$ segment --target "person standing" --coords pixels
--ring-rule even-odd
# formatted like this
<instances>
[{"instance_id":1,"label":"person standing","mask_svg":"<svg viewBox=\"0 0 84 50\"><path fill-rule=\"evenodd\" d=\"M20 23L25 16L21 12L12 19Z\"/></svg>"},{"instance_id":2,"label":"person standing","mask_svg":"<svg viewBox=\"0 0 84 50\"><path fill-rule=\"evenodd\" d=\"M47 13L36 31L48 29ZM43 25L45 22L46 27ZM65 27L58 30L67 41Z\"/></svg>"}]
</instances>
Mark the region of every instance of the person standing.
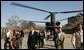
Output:
<instances>
[{"instance_id":1,"label":"person standing","mask_svg":"<svg viewBox=\"0 0 84 50\"><path fill-rule=\"evenodd\" d=\"M12 49L19 49L20 39L20 35L18 27L17 29L16 27L14 31L13 29L13 36L11 40L12 42L11 43Z\"/></svg>"},{"instance_id":2,"label":"person standing","mask_svg":"<svg viewBox=\"0 0 84 50\"><path fill-rule=\"evenodd\" d=\"M22 41L24 36L24 32L20 29L19 31L20 35L20 48L22 48Z\"/></svg>"},{"instance_id":3,"label":"person standing","mask_svg":"<svg viewBox=\"0 0 84 50\"><path fill-rule=\"evenodd\" d=\"M36 49L35 45L37 44L38 36L38 31L37 33L34 29L34 27L29 28L32 30L29 32L28 41L27 39L28 49Z\"/></svg>"},{"instance_id":4,"label":"person standing","mask_svg":"<svg viewBox=\"0 0 84 50\"><path fill-rule=\"evenodd\" d=\"M76 29L76 30L73 34L71 40L71 42L74 48L77 49L82 49L83 47L83 32L82 25L81 24L77 24Z\"/></svg>"},{"instance_id":5,"label":"person standing","mask_svg":"<svg viewBox=\"0 0 84 50\"><path fill-rule=\"evenodd\" d=\"M8 49L7 48L11 49L11 44L12 32L10 28L9 28L7 33L5 34L6 36L4 45L4 49Z\"/></svg>"},{"instance_id":6,"label":"person standing","mask_svg":"<svg viewBox=\"0 0 84 50\"><path fill-rule=\"evenodd\" d=\"M60 26L58 26L54 28L54 34L55 32L54 37L54 42L56 49L64 49L64 44L65 38L65 34L66 33L62 32L62 27Z\"/></svg>"},{"instance_id":7,"label":"person standing","mask_svg":"<svg viewBox=\"0 0 84 50\"><path fill-rule=\"evenodd\" d=\"M17 27L16 34L16 49L19 49L20 47L20 33L18 28Z\"/></svg>"},{"instance_id":8,"label":"person standing","mask_svg":"<svg viewBox=\"0 0 84 50\"><path fill-rule=\"evenodd\" d=\"M43 29L39 34L39 47L43 47L44 46L44 42L45 34Z\"/></svg>"},{"instance_id":9,"label":"person standing","mask_svg":"<svg viewBox=\"0 0 84 50\"><path fill-rule=\"evenodd\" d=\"M11 45L12 49L16 49L16 31L15 33L16 30L17 29L13 30L13 36L11 40Z\"/></svg>"},{"instance_id":10,"label":"person standing","mask_svg":"<svg viewBox=\"0 0 84 50\"><path fill-rule=\"evenodd\" d=\"M49 40L50 36L50 30L48 30L47 33L47 40Z\"/></svg>"}]
</instances>

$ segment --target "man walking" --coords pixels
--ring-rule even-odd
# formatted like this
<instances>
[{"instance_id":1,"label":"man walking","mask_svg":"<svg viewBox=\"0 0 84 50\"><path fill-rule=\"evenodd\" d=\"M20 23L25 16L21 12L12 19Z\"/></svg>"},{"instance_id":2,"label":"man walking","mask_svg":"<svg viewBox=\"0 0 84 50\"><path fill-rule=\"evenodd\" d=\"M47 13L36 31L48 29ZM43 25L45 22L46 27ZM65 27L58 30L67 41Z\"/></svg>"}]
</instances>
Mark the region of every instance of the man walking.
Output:
<instances>
[{"instance_id":1,"label":"man walking","mask_svg":"<svg viewBox=\"0 0 84 50\"><path fill-rule=\"evenodd\" d=\"M27 39L28 49L36 49L35 45L36 45L38 38L38 34L34 29L33 27L29 28L32 30L29 32L28 41Z\"/></svg>"},{"instance_id":2,"label":"man walking","mask_svg":"<svg viewBox=\"0 0 84 50\"><path fill-rule=\"evenodd\" d=\"M66 33L62 32L62 27L60 26L54 28L54 34L55 32L54 37L54 41L56 49L64 49L64 44L65 38L65 34Z\"/></svg>"},{"instance_id":3,"label":"man walking","mask_svg":"<svg viewBox=\"0 0 84 50\"><path fill-rule=\"evenodd\" d=\"M75 49L79 49L83 48L83 32L82 25L80 24L78 24L76 28L78 28L75 30L77 31L73 33L71 40L72 44Z\"/></svg>"}]
</instances>

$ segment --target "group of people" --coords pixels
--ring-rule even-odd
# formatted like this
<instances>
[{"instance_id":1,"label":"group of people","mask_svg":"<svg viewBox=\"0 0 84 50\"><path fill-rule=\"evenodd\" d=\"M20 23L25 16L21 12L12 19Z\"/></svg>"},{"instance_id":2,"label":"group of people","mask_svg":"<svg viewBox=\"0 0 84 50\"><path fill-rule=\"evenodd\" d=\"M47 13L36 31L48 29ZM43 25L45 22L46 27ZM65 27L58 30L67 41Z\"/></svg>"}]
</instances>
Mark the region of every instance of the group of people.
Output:
<instances>
[{"instance_id":1,"label":"group of people","mask_svg":"<svg viewBox=\"0 0 84 50\"><path fill-rule=\"evenodd\" d=\"M62 26L59 25L59 26L54 27L53 32L53 37L54 35L53 39L54 43L56 49L64 49L64 44L67 44L65 42L67 38L66 39L66 35L62 30ZM78 25L74 28L76 28L75 31L73 29L74 33L72 33L71 42L73 46L73 48L78 49L83 49L83 29L81 24L76 24ZM36 32L32 27L28 37L28 43L27 41L28 47L28 49L36 49L36 46L34 45L36 45L38 41L38 36L39 38L38 33L39 32ZM41 45L44 43L43 40L46 36L45 34L46 34L46 33L50 33L48 32L45 33L45 32L43 32L44 34L45 35L42 36L45 36L41 39L40 37L41 42L43 42ZM49 35L46 37L49 38ZM41 32L41 34L42 34L42 33Z\"/></svg>"},{"instance_id":2,"label":"group of people","mask_svg":"<svg viewBox=\"0 0 84 50\"><path fill-rule=\"evenodd\" d=\"M23 31L19 28L14 28L16 29L12 30L9 28L7 33L5 34L5 38L4 49L9 49L7 48L12 49L18 49L22 47L22 40L24 36L24 35Z\"/></svg>"},{"instance_id":3,"label":"group of people","mask_svg":"<svg viewBox=\"0 0 84 50\"><path fill-rule=\"evenodd\" d=\"M30 31L28 35L27 44L28 49L36 49L38 46L39 48L44 46L44 39L46 38L50 38L49 37L49 35L47 35L47 37L46 36L46 33L50 33L49 32L42 30L44 31L37 31L33 28L35 27L30 27ZM21 48L22 44L22 39L24 36L24 34L22 30L21 29L17 29L13 30L13 33L9 28L9 32L8 30L7 34L4 46L6 46L7 43L11 44L8 46L12 46L10 48L14 49L18 49ZM54 44L56 49L64 49L64 44L66 44L65 41L66 41L65 38L66 40L66 35L65 34L62 30L62 26L56 26L55 28L54 26L53 33L53 38ZM77 49L82 49L83 47L83 29L81 24L79 24L76 26L76 30L72 35L71 42L74 48ZM10 32L11 34L12 32L12 38L11 36ZM49 39L47 39L47 40L48 40Z\"/></svg>"},{"instance_id":4,"label":"group of people","mask_svg":"<svg viewBox=\"0 0 84 50\"><path fill-rule=\"evenodd\" d=\"M28 48L29 49L34 49L39 48L44 46L44 41L45 35L44 31L36 31L34 28L34 27L29 28L31 29L29 33L27 42ZM37 48L36 46L37 44Z\"/></svg>"},{"instance_id":5,"label":"group of people","mask_svg":"<svg viewBox=\"0 0 84 50\"><path fill-rule=\"evenodd\" d=\"M73 48L78 49L83 49L83 29L82 24L78 23L76 27L75 26L75 30L74 31L73 29L74 33L72 33L71 42L73 46ZM65 34L62 30L62 27L60 26L54 28L54 34L55 32L54 37L54 42L56 49L64 49L64 44L67 44L63 42L67 41L64 39L66 39L66 35Z\"/></svg>"}]
</instances>

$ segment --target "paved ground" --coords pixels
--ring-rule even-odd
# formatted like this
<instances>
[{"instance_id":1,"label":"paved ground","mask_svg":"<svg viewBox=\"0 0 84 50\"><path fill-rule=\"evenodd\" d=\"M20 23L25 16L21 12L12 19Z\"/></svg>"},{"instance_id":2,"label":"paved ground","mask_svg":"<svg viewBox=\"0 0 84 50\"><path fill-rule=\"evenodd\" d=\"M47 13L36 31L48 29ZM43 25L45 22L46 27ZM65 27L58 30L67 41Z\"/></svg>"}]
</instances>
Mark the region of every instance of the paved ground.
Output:
<instances>
[{"instance_id":1,"label":"paved ground","mask_svg":"<svg viewBox=\"0 0 84 50\"><path fill-rule=\"evenodd\" d=\"M64 49L73 49L71 42L71 34L66 34L66 38L67 38L65 42L65 44L64 47L65 45ZM46 46L42 46L44 47L39 49L55 49L54 44L54 42L52 41L45 41L46 44L44 45ZM25 35L23 39L23 43L21 44L23 44L22 49L27 49L26 42L27 44L27 36L29 35ZM4 41L5 40L1 39L1 49L4 49L3 44L4 46Z\"/></svg>"}]
</instances>

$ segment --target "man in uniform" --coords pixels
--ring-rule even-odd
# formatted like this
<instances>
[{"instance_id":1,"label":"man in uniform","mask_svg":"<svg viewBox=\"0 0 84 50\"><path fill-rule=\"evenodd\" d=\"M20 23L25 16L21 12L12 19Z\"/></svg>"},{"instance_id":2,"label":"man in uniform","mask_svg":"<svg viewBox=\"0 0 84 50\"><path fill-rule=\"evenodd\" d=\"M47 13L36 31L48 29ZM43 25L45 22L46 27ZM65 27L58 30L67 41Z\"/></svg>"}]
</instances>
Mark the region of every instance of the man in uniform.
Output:
<instances>
[{"instance_id":1,"label":"man in uniform","mask_svg":"<svg viewBox=\"0 0 84 50\"><path fill-rule=\"evenodd\" d=\"M66 33L62 32L62 27L60 26L58 26L54 28L54 34L55 32L54 37L54 41L56 49L64 49L64 44L65 38L65 34Z\"/></svg>"},{"instance_id":2,"label":"man in uniform","mask_svg":"<svg viewBox=\"0 0 84 50\"><path fill-rule=\"evenodd\" d=\"M83 48L83 32L82 25L80 24L78 24L76 28L78 28L75 30L77 31L73 33L71 41L73 46L75 49L79 49Z\"/></svg>"}]
</instances>

